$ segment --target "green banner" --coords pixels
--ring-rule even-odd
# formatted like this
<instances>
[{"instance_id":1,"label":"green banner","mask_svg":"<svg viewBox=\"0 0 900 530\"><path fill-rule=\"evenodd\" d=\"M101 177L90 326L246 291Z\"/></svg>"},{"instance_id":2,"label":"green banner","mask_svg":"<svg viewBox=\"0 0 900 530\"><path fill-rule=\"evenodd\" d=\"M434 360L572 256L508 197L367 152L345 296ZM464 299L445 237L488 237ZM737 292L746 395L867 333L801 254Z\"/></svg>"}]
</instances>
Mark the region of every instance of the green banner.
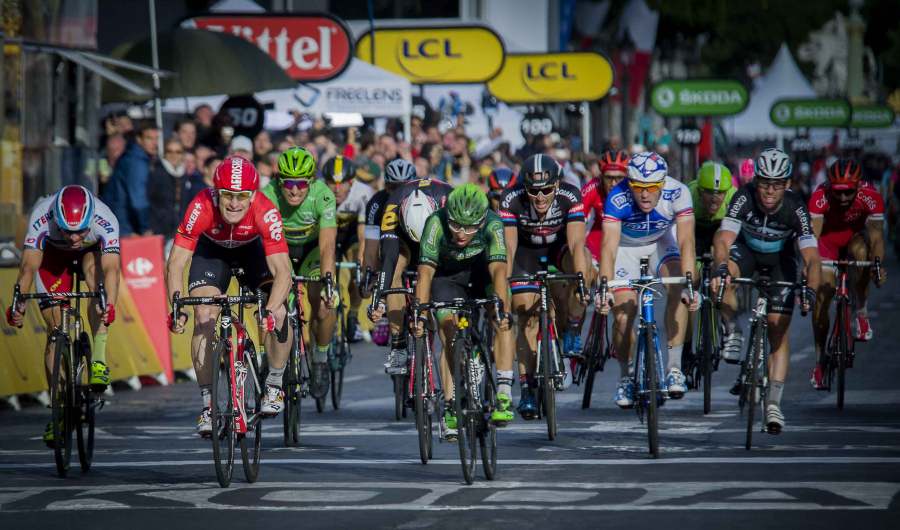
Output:
<instances>
[{"instance_id":1,"label":"green banner","mask_svg":"<svg viewBox=\"0 0 900 530\"><path fill-rule=\"evenodd\" d=\"M749 102L749 96L745 88L740 82L732 80L698 79L696 80L667 80L654 85L651 91L651 105L656 112L663 116L724 116L737 114L744 110Z\"/></svg>"},{"instance_id":2,"label":"green banner","mask_svg":"<svg viewBox=\"0 0 900 530\"><path fill-rule=\"evenodd\" d=\"M784 99L776 101L770 109L770 119L775 125L786 128L801 127L845 127L850 124L851 108L848 102L843 99L825 99L803 98L801 99Z\"/></svg>"},{"instance_id":3,"label":"green banner","mask_svg":"<svg viewBox=\"0 0 900 530\"><path fill-rule=\"evenodd\" d=\"M889 127L894 123L895 117L894 111L889 106L871 105L857 106L852 108L852 114L850 126L853 128L885 128Z\"/></svg>"}]
</instances>

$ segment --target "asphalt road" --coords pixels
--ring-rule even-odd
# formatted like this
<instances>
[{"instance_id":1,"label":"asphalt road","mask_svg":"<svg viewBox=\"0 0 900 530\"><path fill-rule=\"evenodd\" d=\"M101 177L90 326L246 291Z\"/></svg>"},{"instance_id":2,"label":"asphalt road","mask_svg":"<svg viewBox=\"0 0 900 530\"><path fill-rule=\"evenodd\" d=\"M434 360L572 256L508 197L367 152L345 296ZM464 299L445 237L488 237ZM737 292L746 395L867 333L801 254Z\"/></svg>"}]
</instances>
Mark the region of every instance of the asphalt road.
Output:
<instances>
[{"instance_id":1,"label":"asphalt road","mask_svg":"<svg viewBox=\"0 0 900 530\"><path fill-rule=\"evenodd\" d=\"M900 523L900 359L896 350L900 329L892 327L900 315L900 292L894 284L875 293L869 307L877 340L859 345L856 365L849 374L846 409L837 411L833 394L812 391L807 381L813 360L809 319L794 318L792 370L784 395L785 431L779 436L757 434L753 451L743 449L744 423L734 398L726 392L737 369L724 363L716 375L712 414L702 415L702 396L693 391L680 401L667 403L661 411L661 459L648 459L646 433L633 412L619 410L610 402L617 373L600 373L592 410L580 410L581 388L573 387L559 396L560 434L556 442L548 442L544 423L518 420L500 432L499 469L495 482L480 476L472 487L463 484L456 445L435 444L435 459L427 465L419 464L414 421L393 421L391 386L380 368L384 351L369 344L357 345L348 373L343 409L319 414L305 405L301 448L283 448L280 418L264 424L264 450L259 482L246 484L238 463L231 488L221 489L215 481L210 444L194 436L194 420L201 403L193 382L133 391L118 388L99 415L94 469L84 475L75 467L67 479L56 478L52 454L39 440L49 412L40 406L0 410L0 517L1 528L185 528L295 524L304 528L557 528L597 527L608 524L644 528L897 528Z\"/></svg>"}]
</instances>

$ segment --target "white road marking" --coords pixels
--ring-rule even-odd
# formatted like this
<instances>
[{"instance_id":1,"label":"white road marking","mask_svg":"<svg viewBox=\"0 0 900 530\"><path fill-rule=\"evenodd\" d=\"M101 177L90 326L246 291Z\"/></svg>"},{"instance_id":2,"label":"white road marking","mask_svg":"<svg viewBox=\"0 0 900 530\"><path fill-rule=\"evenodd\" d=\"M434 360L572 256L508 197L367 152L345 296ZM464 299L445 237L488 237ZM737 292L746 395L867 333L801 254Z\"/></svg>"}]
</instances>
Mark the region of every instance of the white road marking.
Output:
<instances>
[{"instance_id":1,"label":"white road marking","mask_svg":"<svg viewBox=\"0 0 900 530\"><path fill-rule=\"evenodd\" d=\"M379 491L357 490L319 489L290 489L270 492L263 496L262 500L281 502L292 502L296 503L303 502L328 502L337 499L347 502L365 502L379 495Z\"/></svg>"}]
</instances>

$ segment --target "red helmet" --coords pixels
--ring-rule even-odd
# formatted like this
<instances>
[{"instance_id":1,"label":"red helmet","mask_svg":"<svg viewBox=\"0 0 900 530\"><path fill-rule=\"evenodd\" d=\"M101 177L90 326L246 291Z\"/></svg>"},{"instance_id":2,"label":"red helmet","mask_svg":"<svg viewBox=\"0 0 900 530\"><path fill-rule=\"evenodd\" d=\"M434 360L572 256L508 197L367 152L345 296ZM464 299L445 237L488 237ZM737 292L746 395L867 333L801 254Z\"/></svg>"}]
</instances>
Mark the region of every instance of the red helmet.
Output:
<instances>
[{"instance_id":1,"label":"red helmet","mask_svg":"<svg viewBox=\"0 0 900 530\"><path fill-rule=\"evenodd\" d=\"M827 171L828 187L835 190L852 190L858 188L861 178L861 166L855 160L847 159L840 159L832 164Z\"/></svg>"},{"instance_id":2,"label":"red helmet","mask_svg":"<svg viewBox=\"0 0 900 530\"><path fill-rule=\"evenodd\" d=\"M71 232L79 232L89 227L94 212L94 199L92 193L82 186L76 185L67 185L58 192L54 201L54 213L57 226L63 230Z\"/></svg>"},{"instance_id":3,"label":"red helmet","mask_svg":"<svg viewBox=\"0 0 900 530\"><path fill-rule=\"evenodd\" d=\"M608 150L602 154L598 162L601 174L604 174L608 171L620 171L627 174L627 167L630 160L630 157L626 151L622 150Z\"/></svg>"},{"instance_id":4,"label":"red helmet","mask_svg":"<svg viewBox=\"0 0 900 530\"><path fill-rule=\"evenodd\" d=\"M258 191L260 179L256 169L252 163L243 157L237 156L231 156L224 159L216 168L213 181L215 189L220 189L232 191Z\"/></svg>"}]
</instances>

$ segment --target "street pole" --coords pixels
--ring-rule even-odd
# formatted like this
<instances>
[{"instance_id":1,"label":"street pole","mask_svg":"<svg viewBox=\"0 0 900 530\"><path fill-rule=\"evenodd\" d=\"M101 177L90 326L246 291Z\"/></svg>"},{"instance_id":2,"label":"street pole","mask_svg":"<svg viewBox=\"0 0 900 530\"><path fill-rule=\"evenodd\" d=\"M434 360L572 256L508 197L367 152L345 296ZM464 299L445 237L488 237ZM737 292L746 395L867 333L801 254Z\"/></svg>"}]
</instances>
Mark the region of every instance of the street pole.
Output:
<instances>
[{"instance_id":1,"label":"street pole","mask_svg":"<svg viewBox=\"0 0 900 530\"><path fill-rule=\"evenodd\" d=\"M158 72L159 68L158 46L156 17L155 6L155 0L149 0L149 7L151 38L152 64L154 71L152 76L154 95L155 123L159 131L158 138L158 148L157 157L162 157L164 140L160 95L160 81Z\"/></svg>"},{"instance_id":2,"label":"street pole","mask_svg":"<svg viewBox=\"0 0 900 530\"><path fill-rule=\"evenodd\" d=\"M591 132L591 127L590 104L587 100L581 103L582 115L582 151L586 154L590 152Z\"/></svg>"},{"instance_id":3,"label":"street pole","mask_svg":"<svg viewBox=\"0 0 900 530\"><path fill-rule=\"evenodd\" d=\"M849 0L851 10L847 26L848 44L848 64L846 89L848 98L853 105L864 103L863 90L864 86L863 67L863 37L866 25L860 14L859 10L864 0Z\"/></svg>"}]
</instances>

